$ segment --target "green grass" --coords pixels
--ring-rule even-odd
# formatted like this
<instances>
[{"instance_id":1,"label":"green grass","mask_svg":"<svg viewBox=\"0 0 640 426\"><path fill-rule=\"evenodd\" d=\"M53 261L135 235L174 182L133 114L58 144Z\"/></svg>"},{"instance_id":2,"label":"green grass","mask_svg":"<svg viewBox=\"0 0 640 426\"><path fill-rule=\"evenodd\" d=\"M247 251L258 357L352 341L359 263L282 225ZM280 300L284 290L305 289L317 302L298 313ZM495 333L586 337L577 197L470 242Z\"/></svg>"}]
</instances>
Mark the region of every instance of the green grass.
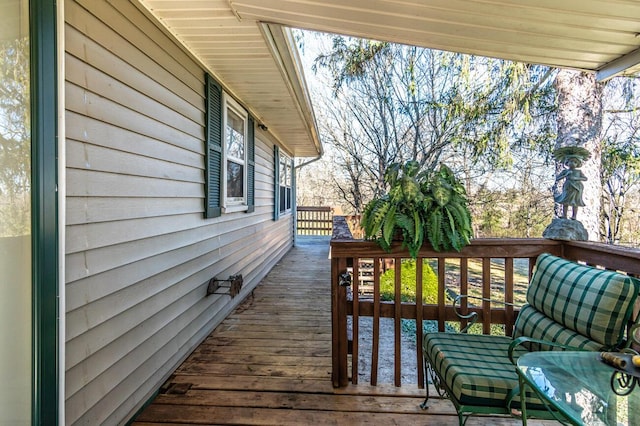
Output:
<instances>
[{"instance_id":1,"label":"green grass","mask_svg":"<svg viewBox=\"0 0 640 426\"><path fill-rule=\"evenodd\" d=\"M417 273L416 261L409 259L403 259L401 263L401 302L416 302ZM438 288L437 277L434 271L428 264L424 263L422 277L422 295L423 303L428 304L437 304L437 292ZM381 275L380 282L380 287L381 299L387 301L395 300L395 269L389 269Z\"/></svg>"}]
</instances>

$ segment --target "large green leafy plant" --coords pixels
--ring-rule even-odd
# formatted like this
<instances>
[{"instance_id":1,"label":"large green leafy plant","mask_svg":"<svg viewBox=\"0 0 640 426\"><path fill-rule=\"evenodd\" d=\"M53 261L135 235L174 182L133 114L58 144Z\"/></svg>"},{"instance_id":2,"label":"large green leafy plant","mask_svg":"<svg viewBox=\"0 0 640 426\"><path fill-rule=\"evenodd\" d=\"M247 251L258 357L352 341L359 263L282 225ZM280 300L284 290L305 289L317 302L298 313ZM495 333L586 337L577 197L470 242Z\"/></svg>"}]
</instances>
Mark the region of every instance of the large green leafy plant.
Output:
<instances>
[{"instance_id":1,"label":"large green leafy plant","mask_svg":"<svg viewBox=\"0 0 640 426\"><path fill-rule=\"evenodd\" d=\"M422 214L425 200L421 188L421 182L424 178L424 174L419 173L419 167L417 162L412 161L401 165L396 163L392 164L387 168L384 179L390 190L386 194L369 202L365 208L360 222L366 238L375 239L384 250L390 251L392 241L397 233L401 233L403 246L407 248L413 257L415 257L424 240L424 218Z\"/></svg>"},{"instance_id":2,"label":"large green leafy plant","mask_svg":"<svg viewBox=\"0 0 640 426\"><path fill-rule=\"evenodd\" d=\"M468 244L472 235L471 220L464 188L449 168L442 164L436 172L421 171L417 162L410 161L402 165L394 163L388 167L384 180L389 187L388 193L367 203L362 216L361 223L366 239L375 239L384 250L390 251L393 238L401 236L402 246L407 248L411 256L415 258L426 237L436 251L455 249L459 251Z\"/></svg>"},{"instance_id":3,"label":"large green leafy plant","mask_svg":"<svg viewBox=\"0 0 640 426\"><path fill-rule=\"evenodd\" d=\"M471 224L471 216L468 208L465 188L456 178L453 172L446 165L441 165L438 171L423 185L422 189L425 195L425 200L429 201L429 205L425 204L426 222L428 238L435 251L449 251L453 249L459 251L470 242L473 232Z\"/></svg>"}]
</instances>

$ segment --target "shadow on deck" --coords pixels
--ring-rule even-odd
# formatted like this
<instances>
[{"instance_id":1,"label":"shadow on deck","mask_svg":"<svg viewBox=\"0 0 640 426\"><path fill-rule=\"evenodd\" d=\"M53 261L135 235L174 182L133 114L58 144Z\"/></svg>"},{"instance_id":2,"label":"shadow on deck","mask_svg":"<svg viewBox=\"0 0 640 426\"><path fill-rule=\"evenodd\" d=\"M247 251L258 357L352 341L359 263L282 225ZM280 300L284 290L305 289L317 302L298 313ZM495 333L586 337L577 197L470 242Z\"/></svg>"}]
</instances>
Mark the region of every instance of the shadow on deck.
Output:
<instances>
[{"instance_id":1,"label":"shadow on deck","mask_svg":"<svg viewBox=\"0 0 640 426\"><path fill-rule=\"evenodd\" d=\"M431 399L429 411L423 411L418 406L425 392L411 385L398 388L388 385L373 387L363 384L334 389L331 382L331 330L329 237L299 237L296 246L281 260L253 292L228 318L224 320L175 372L165 388L137 418L133 425L186 424L316 425L330 424L349 425L355 424L406 425L420 424L457 425L458 419L451 403L446 400ZM492 424L521 424L517 419L476 417L468 420L467 425Z\"/></svg>"}]
</instances>

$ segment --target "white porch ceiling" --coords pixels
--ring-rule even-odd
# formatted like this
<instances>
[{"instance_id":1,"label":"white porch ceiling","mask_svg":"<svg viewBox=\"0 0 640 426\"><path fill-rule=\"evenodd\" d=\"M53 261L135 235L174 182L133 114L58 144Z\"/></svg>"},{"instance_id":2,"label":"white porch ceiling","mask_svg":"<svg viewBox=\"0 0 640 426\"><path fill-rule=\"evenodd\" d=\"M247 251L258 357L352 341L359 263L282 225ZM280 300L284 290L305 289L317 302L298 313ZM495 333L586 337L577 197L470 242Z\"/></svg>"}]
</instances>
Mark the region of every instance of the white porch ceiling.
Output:
<instances>
[{"instance_id":1,"label":"white porch ceiling","mask_svg":"<svg viewBox=\"0 0 640 426\"><path fill-rule=\"evenodd\" d=\"M295 50L281 45L288 33L276 30L275 42L260 22L415 45L451 51L597 72L598 78L605 79L622 72L634 73L640 70L640 0L322 0L140 0L163 24L216 74L240 100L251 107L260 120L298 156L315 156L319 150L315 127L299 69Z\"/></svg>"},{"instance_id":2,"label":"white porch ceiling","mask_svg":"<svg viewBox=\"0 0 640 426\"><path fill-rule=\"evenodd\" d=\"M231 8L228 0L139 0L172 34L200 60L235 98L251 111L259 124L264 124L273 135L296 157L317 157L322 151L302 70L294 44L288 42L289 32L279 26L262 25L256 19L240 19Z\"/></svg>"}]
</instances>

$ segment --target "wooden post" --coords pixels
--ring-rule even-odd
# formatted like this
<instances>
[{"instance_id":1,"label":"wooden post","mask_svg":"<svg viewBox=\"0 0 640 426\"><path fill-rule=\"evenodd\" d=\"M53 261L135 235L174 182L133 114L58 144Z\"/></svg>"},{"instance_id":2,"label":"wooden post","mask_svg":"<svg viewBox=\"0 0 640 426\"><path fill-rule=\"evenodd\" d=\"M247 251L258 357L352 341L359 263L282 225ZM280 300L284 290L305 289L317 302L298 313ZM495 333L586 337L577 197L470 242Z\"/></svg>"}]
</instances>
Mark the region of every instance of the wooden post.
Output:
<instances>
[{"instance_id":1,"label":"wooden post","mask_svg":"<svg viewBox=\"0 0 640 426\"><path fill-rule=\"evenodd\" d=\"M358 384L358 368L359 346L359 296L360 272L359 268L361 259L356 257L353 261L352 298L352 352L351 350L352 358L352 367L351 380L352 384Z\"/></svg>"},{"instance_id":2,"label":"wooden post","mask_svg":"<svg viewBox=\"0 0 640 426\"><path fill-rule=\"evenodd\" d=\"M347 294L346 287L340 285L340 275L346 272L346 258L335 258L331 260L332 266L332 370L332 381L334 387L345 387L348 383L348 374L347 363L348 359L347 322L346 296Z\"/></svg>"}]
</instances>

